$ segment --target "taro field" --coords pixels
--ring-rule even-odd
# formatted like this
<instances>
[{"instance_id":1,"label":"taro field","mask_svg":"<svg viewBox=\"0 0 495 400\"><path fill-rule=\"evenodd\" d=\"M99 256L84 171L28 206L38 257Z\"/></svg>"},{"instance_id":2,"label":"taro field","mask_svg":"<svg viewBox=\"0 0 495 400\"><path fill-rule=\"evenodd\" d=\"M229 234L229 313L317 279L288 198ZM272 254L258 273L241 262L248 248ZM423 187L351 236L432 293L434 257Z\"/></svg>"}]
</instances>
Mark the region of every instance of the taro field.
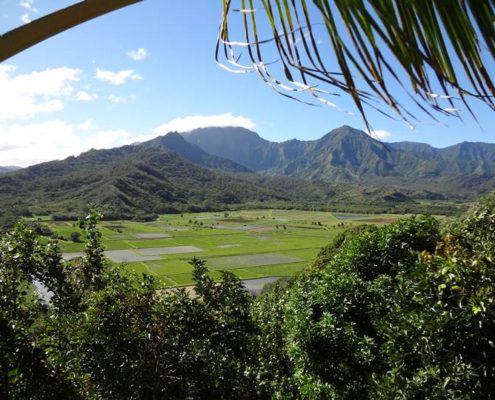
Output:
<instances>
[{"instance_id":1,"label":"taro field","mask_svg":"<svg viewBox=\"0 0 495 400\"><path fill-rule=\"evenodd\" d=\"M105 247L105 254L110 262L119 264L127 270L154 275L167 287L191 285L192 280L190 260L195 257L205 260L213 278L219 279L221 270L229 270L247 282L258 278L292 276L314 260L320 249L331 241L341 231L357 224L382 224L391 222L399 217L388 215L369 215L341 214L325 212L270 210L184 214L180 215L162 215L156 221L144 223L129 221L103 221L99 225ZM84 244L62 240L61 247L65 258L70 259L80 255ZM50 227L61 236L69 238L72 232L78 231L72 222L49 222Z\"/></svg>"}]
</instances>

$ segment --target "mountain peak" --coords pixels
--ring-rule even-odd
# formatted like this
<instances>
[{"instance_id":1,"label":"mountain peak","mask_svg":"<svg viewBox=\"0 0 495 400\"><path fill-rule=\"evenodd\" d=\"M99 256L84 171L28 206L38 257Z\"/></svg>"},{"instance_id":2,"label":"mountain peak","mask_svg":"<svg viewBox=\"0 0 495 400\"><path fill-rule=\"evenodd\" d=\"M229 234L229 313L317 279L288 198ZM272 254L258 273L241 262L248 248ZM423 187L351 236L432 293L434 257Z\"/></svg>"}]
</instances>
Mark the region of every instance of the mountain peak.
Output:
<instances>
[{"instance_id":1,"label":"mountain peak","mask_svg":"<svg viewBox=\"0 0 495 400\"><path fill-rule=\"evenodd\" d=\"M214 169L235 172L250 172L248 169L227 158L223 158L209 154L197 145L189 142L180 133L173 131L161 136L159 136L147 142L141 144L142 147L151 148L159 148L167 151L171 151L179 155L183 158L197 165Z\"/></svg>"},{"instance_id":2,"label":"mountain peak","mask_svg":"<svg viewBox=\"0 0 495 400\"><path fill-rule=\"evenodd\" d=\"M271 146L269 141L263 139L256 133L245 128L239 127L211 127L197 129L181 134L187 141L201 148L206 152L212 155L233 160L251 170L257 170L266 169L268 164L261 162L261 165L258 161L266 148Z\"/></svg>"},{"instance_id":3,"label":"mountain peak","mask_svg":"<svg viewBox=\"0 0 495 400\"><path fill-rule=\"evenodd\" d=\"M339 141L350 139L359 139L372 142L376 140L374 139L363 131L359 129L353 128L347 125L342 126L334 129L316 141L320 147L324 143Z\"/></svg>"},{"instance_id":4,"label":"mountain peak","mask_svg":"<svg viewBox=\"0 0 495 400\"><path fill-rule=\"evenodd\" d=\"M361 131L357 129L348 125L345 124L340 127L333 130L339 130L356 131Z\"/></svg>"}]
</instances>

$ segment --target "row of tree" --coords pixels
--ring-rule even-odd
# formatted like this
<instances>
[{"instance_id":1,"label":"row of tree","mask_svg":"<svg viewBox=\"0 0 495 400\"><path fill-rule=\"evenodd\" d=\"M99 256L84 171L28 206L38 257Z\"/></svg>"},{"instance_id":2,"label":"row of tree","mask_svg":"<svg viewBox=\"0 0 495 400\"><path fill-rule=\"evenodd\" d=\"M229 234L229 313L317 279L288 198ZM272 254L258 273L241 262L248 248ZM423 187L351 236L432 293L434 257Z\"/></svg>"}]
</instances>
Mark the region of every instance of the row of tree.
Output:
<instances>
[{"instance_id":1,"label":"row of tree","mask_svg":"<svg viewBox=\"0 0 495 400\"><path fill-rule=\"evenodd\" d=\"M194 258L195 296L183 290L162 290L154 277L125 275L105 262L96 214L92 213L82 223L87 243L83 259L65 262L55 241L41 242L28 226L21 223L0 239L0 399L110 399L215 398L402 399L492 399L495 392L495 284L495 195L482 201L464 217L443 230L432 217L412 217L384 227L364 227L343 233L321 252L314 264L291 282L278 285L256 299L246 292L237 277L225 271L218 285L209 277L205 262ZM34 285L50 293L49 300L40 296Z\"/></svg>"}]
</instances>

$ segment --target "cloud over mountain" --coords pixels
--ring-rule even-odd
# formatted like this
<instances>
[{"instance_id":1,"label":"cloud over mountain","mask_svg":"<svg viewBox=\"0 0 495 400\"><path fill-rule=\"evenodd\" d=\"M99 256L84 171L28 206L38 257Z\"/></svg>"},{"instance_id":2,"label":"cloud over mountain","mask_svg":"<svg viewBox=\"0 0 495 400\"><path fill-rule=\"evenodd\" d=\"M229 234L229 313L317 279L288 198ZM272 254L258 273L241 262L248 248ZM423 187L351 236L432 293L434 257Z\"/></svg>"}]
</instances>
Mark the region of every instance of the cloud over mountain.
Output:
<instances>
[{"instance_id":1,"label":"cloud over mountain","mask_svg":"<svg viewBox=\"0 0 495 400\"><path fill-rule=\"evenodd\" d=\"M250 118L243 116L236 116L229 112L229 113L214 115L196 115L176 118L162 125L155 129L155 134L164 134L172 131L185 132L200 128L213 127L242 127L248 129L254 129L256 125Z\"/></svg>"}]
</instances>

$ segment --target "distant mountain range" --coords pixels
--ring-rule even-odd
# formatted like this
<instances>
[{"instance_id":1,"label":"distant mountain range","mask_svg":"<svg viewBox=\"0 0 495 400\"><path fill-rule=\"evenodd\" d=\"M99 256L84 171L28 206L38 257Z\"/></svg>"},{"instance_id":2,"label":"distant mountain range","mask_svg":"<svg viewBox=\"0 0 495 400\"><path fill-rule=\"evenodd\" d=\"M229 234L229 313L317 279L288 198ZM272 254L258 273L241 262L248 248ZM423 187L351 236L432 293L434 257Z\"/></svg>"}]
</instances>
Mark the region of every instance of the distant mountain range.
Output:
<instances>
[{"instance_id":1,"label":"distant mountain range","mask_svg":"<svg viewBox=\"0 0 495 400\"><path fill-rule=\"evenodd\" d=\"M258 134L243 128L205 128L182 134L187 141L200 147L207 153L220 157L227 158L254 171L272 175L282 175L308 180L319 180L332 183L341 182L364 185L396 185L410 188L434 185L430 189L448 193L461 190L463 196L471 197L468 191L473 190L473 196L495 189L495 144L465 142L442 149L435 148L427 144L410 142L388 143L379 142L362 131L347 126L343 126L314 141L289 140L281 143L271 142L261 138Z\"/></svg>"},{"instance_id":2,"label":"distant mountain range","mask_svg":"<svg viewBox=\"0 0 495 400\"><path fill-rule=\"evenodd\" d=\"M56 214L67 217L79 215L90 204L102 205L104 214L109 218L122 218L143 217L156 213L210 210L224 209L237 204L262 207L264 203L290 205L293 200L320 202L325 198L325 190L305 190L313 184L302 182L295 187L294 181L287 185L288 178L258 178L246 168L230 160L207 154L200 148L188 142L177 134L171 133L147 142L106 150L91 150L76 157L71 156L64 160L47 162L5 174L0 175L0 214L10 213L13 208L16 214Z\"/></svg>"},{"instance_id":3,"label":"distant mountain range","mask_svg":"<svg viewBox=\"0 0 495 400\"><path fill-rule=\"evenodd\" d=\"M447 200L470 200L495 189L495 144L466 142L443 149L436 149L426 144L407 142L384 144L351 127L343 126L314 141L292 140L280 143L267 141L254 132L241 128L206 128L180 134L173 132L146 142L108 150L92 150L75 157L40 164L14 171L9 166L0 177L0 215L49 214L79 215L90 203L102 205L107 217L122 218L143 217L156 213L225 209L231 207L327 207L341 205L345 211L356 205L365 205L369 211L421 211L424 201Z\"/></svg>"}]
</instances>

